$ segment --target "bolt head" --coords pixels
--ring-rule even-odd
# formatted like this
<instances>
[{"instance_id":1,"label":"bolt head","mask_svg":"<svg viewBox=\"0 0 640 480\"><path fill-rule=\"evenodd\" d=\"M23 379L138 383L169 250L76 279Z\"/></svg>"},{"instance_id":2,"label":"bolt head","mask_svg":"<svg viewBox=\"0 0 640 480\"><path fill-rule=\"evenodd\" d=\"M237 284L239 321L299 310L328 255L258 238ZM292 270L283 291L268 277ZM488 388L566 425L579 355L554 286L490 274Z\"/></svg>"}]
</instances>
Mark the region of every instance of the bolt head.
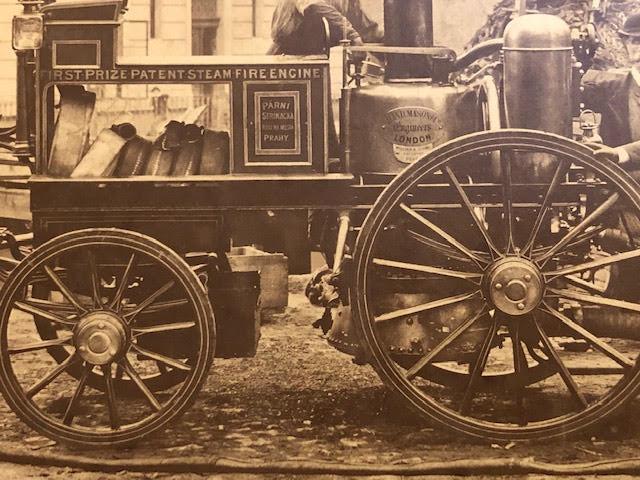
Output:
<instances>
[{"instance_id":1,"label":"bolt head","mask_svg":"<svg viewBox=\"0 0 640 480\"><path fill-rule=\"evenodd\" d=\"M519 310L524 310L525 307L524 303L519 303L518 302L517 307Z\"/></svg>"},{"instance_id":2,"label":"bolt head","mask_svg":"<svg viewBox=\"0 0 640 480\"><path fill-rule=\"evenodd\" d=\"M530 282L532 278L533 277L529 274L527 274L524 276L524 280L528 282Z\"/></svg>"},{"instance_id":3,"label":"bolt head","mask_svg":"<svg viewBox=\"0 0 640 480\"><path fill-rule=\"evenodd\" d=\"M84 346L79 346L78 350L82 352L85 352L86 351L86 347Z\"/></svg>"},{"instance_id":4,"label":"bolt head","mask_svg":"<svg viewBox=\"0 0 640 480\"><path fill-rule=\"evenodd\" d=\"M495 289L497 290L501 290L503 286L501 283L496 283L494 286Z\"/></svg>"},{"instance_id":5,"label":"bolt head","mask_svg":"<svg viewBox=\"0 0 640 480\"><path fill-rule=\"evenodd\" d=\"M100 329L104 329L105 327L105 326L104 322L98 322L97 327Z\"/></svg>"}]
</instances>

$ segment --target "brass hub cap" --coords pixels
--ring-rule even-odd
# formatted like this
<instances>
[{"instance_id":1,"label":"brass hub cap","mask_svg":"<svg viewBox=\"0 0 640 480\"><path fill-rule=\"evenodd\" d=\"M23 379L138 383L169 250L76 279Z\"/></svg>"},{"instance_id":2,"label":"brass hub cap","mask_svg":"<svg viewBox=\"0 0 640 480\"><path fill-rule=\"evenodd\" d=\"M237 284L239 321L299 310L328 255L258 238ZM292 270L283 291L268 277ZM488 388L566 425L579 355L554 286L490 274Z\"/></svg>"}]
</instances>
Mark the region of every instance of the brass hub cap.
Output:
<instances>
[{"instance_id":1,"label":"brass hub cap","mask_svg":"<svg viewBox=\"0 0 640 480\"><path fill-rule=\"evenodd\" d=\"M86 361L92 364L99 365L104 365L110 363L123 353L128 339L127 331L122 320L114 314L107 312L100 311L87 314L77 325L74 332L74 342L80 356Z\"/></svg>"},{"instance_id":2,"label":"brass hub cap","mask_svg":"<svg viewBox=\"0 0 640 480\"><path fill-rule=\"evenodd\" d=\"M487 296L496 308L509 315L523 315L528 313L538 306L543 296L544 288L543 278L538 268L531 262L521 258L513 257L499 260L491 267L485 277L485 291Z\"/></svg>"}]
</instances>

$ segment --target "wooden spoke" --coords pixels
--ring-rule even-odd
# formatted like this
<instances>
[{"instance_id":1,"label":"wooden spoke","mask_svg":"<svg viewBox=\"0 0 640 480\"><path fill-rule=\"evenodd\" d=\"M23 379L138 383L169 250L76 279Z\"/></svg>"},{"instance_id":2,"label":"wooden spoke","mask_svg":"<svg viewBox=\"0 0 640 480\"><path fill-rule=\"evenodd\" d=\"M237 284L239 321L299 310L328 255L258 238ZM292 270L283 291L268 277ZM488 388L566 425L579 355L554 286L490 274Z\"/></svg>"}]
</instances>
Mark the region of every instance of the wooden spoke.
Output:
<instances>
[{"instance_id":1,"label":"wooden spoke","mask_svg":"<svg viewBox=\"0 0 640 480\"><path fill-rule=\"evenodd\" d=\"M505 230L505 238L507 242L505 250L508 253L514 251L513 227L513 198L511 176L511 164L512 156L510 152L503 152L500 157L502 181L503 183L502 189L503 193L503 211Z\"/></svg>"},{"instance_id":2,"label":"wooden spoke","mask_svg":"<svg viewBox=\"0 0 640 480\"><path fill-rule=\"evenodd\" d=\"M528 422L524 401L526 383L522 379L527 377L528 365L521 342L520 330L521 322L517 320L509 325L509 331L512 343L512 353L515 376L516 384L515 388L516 400L516 404L520 421L520 425L526 425Z\"/></svg>"},{"instance_id":3,"label":"wooden spoke","mask_svg":"<svg viewBox=\"0 0 640 480\"><path fill-rule=\"evenodd\" d=\"M448 297L412 307L401 309L380 315L380 316L375 317L375 321L378 322L390 320L415 314L466 300L475 296L480 292L478 291L471 292Z\"/></svg>"},{"instance_id":4,"label":"wooden spoke","mask_svg":"<svg viewBox=\"0 0 640 480\"><path fill-rule=\"evenodd\" d=\"M606 291L606 287L601 287L591 282L583 280L583 279L574 275L568 275L563 278L570 283L581 288L591 291L598 294L602 294Z\"/></svg>"},{"instance_id":5,"label":"wooden spoke","mask_svg":"<svg viewBox=\"0 0 640 480\"><path fill-rule=\"evenodd\" d=\"M566 246L564 252L569 252L573 251L576 247L589 242L598 235L602 232L608 228L601 225L594 227L596 226L589 227ZM553 247L541 247L543 248L534 249L532 252L532 257L537 257L544 254L549 251Z\"/></svg>"},{"instance_id":6,"label":"wooden spoke","mask_svg":"<svg viewBox=\"0 0 640 480\"><path fill-rule=\"evenodd\" d=\"M541 227L547 211L551 205L552 198L557 188L568 171L570 164L566 159L562 159L559 163L549 186L543 200L529 237L522 250L523 254L533 250L537 236Z\"/></svg>"},{"instance_id":7,"label":"wooden spoke","mask_svg":"<svg viewBox=\"0 0 640 480\"><path fill-rule=\"evenodd\" d=\"M468 414L470 410L471 404L475 391L475 387L477 382L484 370L492 347L493 341L498 329L498 324L497 319L493 318L486 337L481 347L477 357L470 370L470 376L460 405L459 412L464 415Z\"/></svg>"},{"instance_id":8,"label":"wooden spoke","mask_svg":"<svg viewBox=\"0 0 640 480\"><path fill-rule=\"evenodd\" d=\"M456 190L461 199L463 206L466 208L484 239L490 251L492 258L500 255L500 252L495 245L489 234L484 224L477 214L467 195L452 169L446 165L445 170L450 179L451 184Z\"/></svg>"},{"instance_id":9,"label":"wooden spoke","mask_svg":"<svg viewBox=\"0 0 640 480\"><path fill-rule=\"evenodd\" d=\"M620 365L624 368L631 368L634 366L634 362L611 346L594 335L583 327L573 321L559 311L545 303L543 305L546 312L561 321L562 323L588 342L596 349Z\"/></svg>"},{"instance_id":10,"label":"wooden spoke","mask_svg":"<svg viewBox=\"0 0 640 480\"><path fill-rule=\"evenodd\" d=\"M8 347L8 352L10 355L35 351L55 346L59 346L69 344L73 337L71 336L66 336L66 337L47 340L19 346Z\"/></svg>"},{"instance_id":11,"label":"wooden spoke","mask_svg":"<svg viewBox=\"0 0 640 480\"><path fill-rule=\"evenodd\" d=\"M70 426L76 414L76 410L82 395L86 386L86 382L89 375L93 368L93 366L89 364L85 364L82 373L75 390L68 404L63 417L63 423Z\"/></svg>"},{"instance_id":12,"label":"wooden spoke","mask_svg":"<svg viewBox=\"0 0 640 480\"><path fill-rule=\"evenodd\" d=\"M541 340L550 359L552 359L558 368L558 372L563 380L576 403L584 409L589 405L586 400L579 390L579 388L572 376L557 352L551 341L542 328L534 316L532 319Z\"/></svg>"},{"instance_id":13,"label":"wooden spoke","mask_svg":"<svg viewBox=\"0 0 640 480\"><path fill-rule=\"evenodd\" d=\"M195 322L178 322L174 323L164 324L154 326L134 327L132 329L132 333L136 336L153 333L159 333L187 329L195 327Z\"/></svg>"},{"instance_id":14,"label":"wooden spoke","mask_svg":"<svg viewBox=\"0 0 640 480\"><path fill-rule=\"evenodd\" d=\"M544 275L549 281L557 277L580 272L587 270L594 269L640 256L640 248L626 252L620 253L605 257L578 265L565 267L558 270L548 272L544 272Z\"/></svg>"},{"instance_id":15,"label":"wooden spoke","mask_svg":"<svg viewBox=\"0 0 640 480\"><path fill-rule=\"evenodd\" d=\"M153 351L147 349L142 347L135 343L133 343L131 347L143 356L148 358L175 368L180 370L187 371L191 371L191 366L183 362Z\"/></svg>"},{"instance_id":16,"label":"wooden spoke","mask_svg":"<svg viewBox=\"0 0 640 480\"><path fill-rule=\"evenodd\" d=\"M32 386L26 391L26 395L29 399L33 397L38 393L47 386L54 380L70 366L75 363L79 362L79 358L75 353L68 356L65 360L39 380Z\"/></svg>"},{"instance_id":17,"label":"wooden spoke","mask_svg":"<svg viewBox=\"0 0 640 480\"><path fill-rule=\"evenodd\" d=\"M115 381L118 382L122 380L123 379L124 369L120 363L117 363L116 365L115 376Z\"/></svg>"},{"instance_id":18,"label":"wooden spoke","mask_svg":"<svg viewBox=\"0 0 640 480\"><path fill-rule=\"evenodd\" d=\"M481 278L482 274L469 272L464 272L435 267L424 265L409 263L383 259L374 258L373 263L377 265L388 267L421 272L430 273L438 275L464 279L467 280L472 280Z\"/></svg>"},{"instance_id":19,"label":"wooden spoke","mask_svg":"<svg viewBox=\"0 0 640 480\"><path fill-rule=\"evenodd\" d=\"M143 394L149 403L156 411L161 411L162 406L159 402L155 396L149 389L126 357L124 357L121 361L125 371L132 380Z\"/></svg>"},{"instance_id":20,"label":"wooden spoke","mask_svg":"<svg viewBox=\"0 0 640 480\"><path fill-rule=\"evenodd\" d=\"M176 300L171 300L163 302L157 302L147 307L144 312L146 314L151 314L156 313L173 308L188 305L189 301L186 299L178 299ZM138 307L135 305L127 305L126 308L123 308L123 313L125 316L130 313Z\"/></svg>"},{"instance_id":21,"label":"wooden spoke","mask_svg":"<svg viewBox=\"0 0 640 480\"><path fill-rule=\"evenodd\" d=\"M431 250L453 260L471 263L471 260L467 257L461 254L456 250L443 243L437 241L409 229L406 232L408 236L425 246Z\"/></svg>"},{"instance_id":22,"label":"wooden spoke","mask_svg":"<svg viewBox=\"0 0 640 480\"><path fill-rule=\"evenodd\" d=\"M58 315L49 311L43 309L36 303L27 299L22 301L17 301L13 304L15 308L24 312L39 316L43 318L51 321L58 324L68 326L74 326L76 322Z\"/></svg>"},{"instance_id":23,"label":"wooden spoke","mask_svg":"<svg viewBox=\"0 0 640 480\"><path fill-rule=\"evenodd\" d=\"M73 292L64 284L60 278L52 268L46 265L45 264L44 269L47 275L51 280L55 284L62 294L67 300L71 304L75 307L77 311L84 314L87 310L78 300Z\"/></svg>"},{"instance_id":24,"label":"wooden spoke","mask_svg":"<svg viewBox=\"0 0 640 480\"><path fill-rule=\"evenodd\" d=\"M633 311L640 312L640 304L616 299L596 296L567 289L563 289L547 288L548 292L559 296L563 298L576 300L592 304L608 306Z\"/></svg>"},{"instance_id":25,"label":"wooden spoke","mask_svg":"<svg viewBox=\"0 0 640 480\"><path fill-rule=\"evenodd\" d=\"M150 295L135 308L131 311L123 315L129 324L132 324L136 316L141 312L151 305L155 300L168 291L176 284L172 279Z\"/></svg>"},{"instance_id":26,"label":"wooden spoke","mask_svg":"<svg viewBox=\"0 0 640 480\"><path fill-rule=\"evenodd\" d=\"M605 213L616 203L619 198L619 194L616 192L592 212L570 231L557 243L543 254L534 259L542 266L551 258L566 247L573 240L596 220Z\"/></svg>"},{"instance_id":27,"label":"wooden spoke","mask_svg":"<svg viewBox=\"0 0 640 480\"><path fill-rule=\"evenodd\" d=\"M452 236L430 221L413 209L402 202L399 207L409 215L441 237L451 245L473 261L481 268L488 262L484 259L476 254L457 240Z\"/></svg>"},{"instance_id":28,"label":"wooden spoke","mask_svg":"<svg viewBox=\"0 0 640 480\"><path fill-rule=\"evenodd\" d=\"M116 292L109 307L116 310L116 311L120 312L122 307L122 298L127 287L128 287L130 274L133 269L135 265L137 260L136 253L132 253L126 266L117 288Z\"/></svg>"},{"instance_id":29,"label":"wooden spoke","mask_svg":"<svg viewBox=\"0 0 640 480\"><path fill-rule=\"evenodd\" d=\"M102 308L102 297L100 291L100 280L99 276L94 251L88 248L86 252L89 271L90 281L93 300L95 308Z\"/></svg>"},{"instance_id":30,"label":"wooden spoke","mask_svg":"<svg viewBox=\"0 0 640 480\"><path fill-rule=\"evenodd\" d=\"M460 325L449 335L429 352L415 363L406 373L406 378L410 380L414 378L422 369L435 359L435 357L454 341L477 321L481 317L487 313L487 308L485 305L481 311Z\"/></svg>"},{"instance_id":31,"label":"wooden spoke","mask_svg":"<svg viewBox=\"0 0 640 480\"><path fill-rule=\"evenodd\" d=\"M110 425L113 430L116 430L120 428L120 421L117 408L115 389L113 383L111 368L111 364L102 366L103 375L105 380L105 397L108 410L109 411Z\"/></svg>"}]
</instances>

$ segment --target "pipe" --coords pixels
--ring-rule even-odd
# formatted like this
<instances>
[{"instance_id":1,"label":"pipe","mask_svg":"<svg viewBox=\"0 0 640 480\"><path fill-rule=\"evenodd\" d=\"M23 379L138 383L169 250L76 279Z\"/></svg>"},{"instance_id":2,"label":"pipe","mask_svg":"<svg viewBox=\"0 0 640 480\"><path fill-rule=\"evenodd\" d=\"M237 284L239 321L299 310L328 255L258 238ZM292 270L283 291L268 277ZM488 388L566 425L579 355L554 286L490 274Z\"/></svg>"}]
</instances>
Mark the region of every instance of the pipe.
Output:
<instances>
[{"instance_id":1,"label":"pipe","mask_svg":"<svg viewBox=\"0 0 640 480\"><path fill-rule=\"evenodd\" d=\"M308 474L367 475L403 475L407 476L430 475L524 475L528 474L549 475L640 475L640 458L636 457L621 459L565 464L539 462L531 458L513 458L467 459L420 463L412 465L392 464L352 464L341 462L307 461L298 460L284 461L251 461L212 457L198 457L123 459L97 458L96 456L62 455L58 453L50 454L37 454L13 447L0 449L0 460L17 464L25 464L43 467L64 467L110 473L125 471L130 472L199 473L246 473L298 475Z\"/></svg>"},{"instance_id":2,"label":"pipe","mask_svg":"<svg viewBox=\"0 0 640 480\"><path fill-rule=\"evenodd\" d=\"M433 47L433 15L432 0L384 0L385 45L389 46L414 47ZM413 78L427 78L431 76L432 65L428 58L418 56L414 57L400 54L393 54L388 57L385 72L386 80Z\"/></svg>"},{"instance_id":3,"label":"pipe","mask_svg":"<svg viewBox=\"0 0 640 480\"><path fill-rule=\"evenodd\" d=\"M336 248L334 256L333 269L332 267L333 272L338 272L344 255L345 248L347 236L349 231L350 221L349 211L341 211L339 215L339 226L336 245Z\"/></svg>"},{"instance_id":4,"label":"pipe","mask_svg":"<svg viewBox=\"0 0 640 480\"><path fill-rule=\"evenodd\" d=\"M497 52L499 52L503 45L503 38L498 38L485 41L478 44L461 55L454 63L453 70L455 71L459 71L466 68L474 62L481 58L489 56Z\"/></svg>"}]
</instances>

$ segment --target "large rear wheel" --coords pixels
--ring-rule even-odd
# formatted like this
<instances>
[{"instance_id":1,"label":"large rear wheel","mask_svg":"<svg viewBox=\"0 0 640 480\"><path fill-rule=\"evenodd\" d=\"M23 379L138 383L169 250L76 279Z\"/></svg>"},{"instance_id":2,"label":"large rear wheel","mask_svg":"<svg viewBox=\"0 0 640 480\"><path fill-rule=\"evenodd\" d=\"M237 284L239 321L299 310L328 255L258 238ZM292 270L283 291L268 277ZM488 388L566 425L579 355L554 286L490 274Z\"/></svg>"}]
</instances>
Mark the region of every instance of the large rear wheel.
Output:
<instances>
[{"instance_id":1,"label":"large rear wheel","mask_svg":"<svg viewBox=\"0 0 640 480\"><path fill-rule=\"evenodd\" d=\"M621 217L640 219L640 197L637 184L618 166L597 161L588 148L559 136L524 130L503 130L468 135L441 145L402 172L383 192L364 223L355 247L352 299L358 331L382 380L421 414L459 432L494 440L547 438L582 431L616 412L637 393L640 382L640 368L636 360L640 351L640 302L615 287L621 267L640 256L640 241L617 228ZM501 166L489 181L478 182L470 172L488 172L497 158ZM408 295L404 287L409 281L421 287ZM449 380L441 380L445 371Z\"/></svg>"}]
</instances>

